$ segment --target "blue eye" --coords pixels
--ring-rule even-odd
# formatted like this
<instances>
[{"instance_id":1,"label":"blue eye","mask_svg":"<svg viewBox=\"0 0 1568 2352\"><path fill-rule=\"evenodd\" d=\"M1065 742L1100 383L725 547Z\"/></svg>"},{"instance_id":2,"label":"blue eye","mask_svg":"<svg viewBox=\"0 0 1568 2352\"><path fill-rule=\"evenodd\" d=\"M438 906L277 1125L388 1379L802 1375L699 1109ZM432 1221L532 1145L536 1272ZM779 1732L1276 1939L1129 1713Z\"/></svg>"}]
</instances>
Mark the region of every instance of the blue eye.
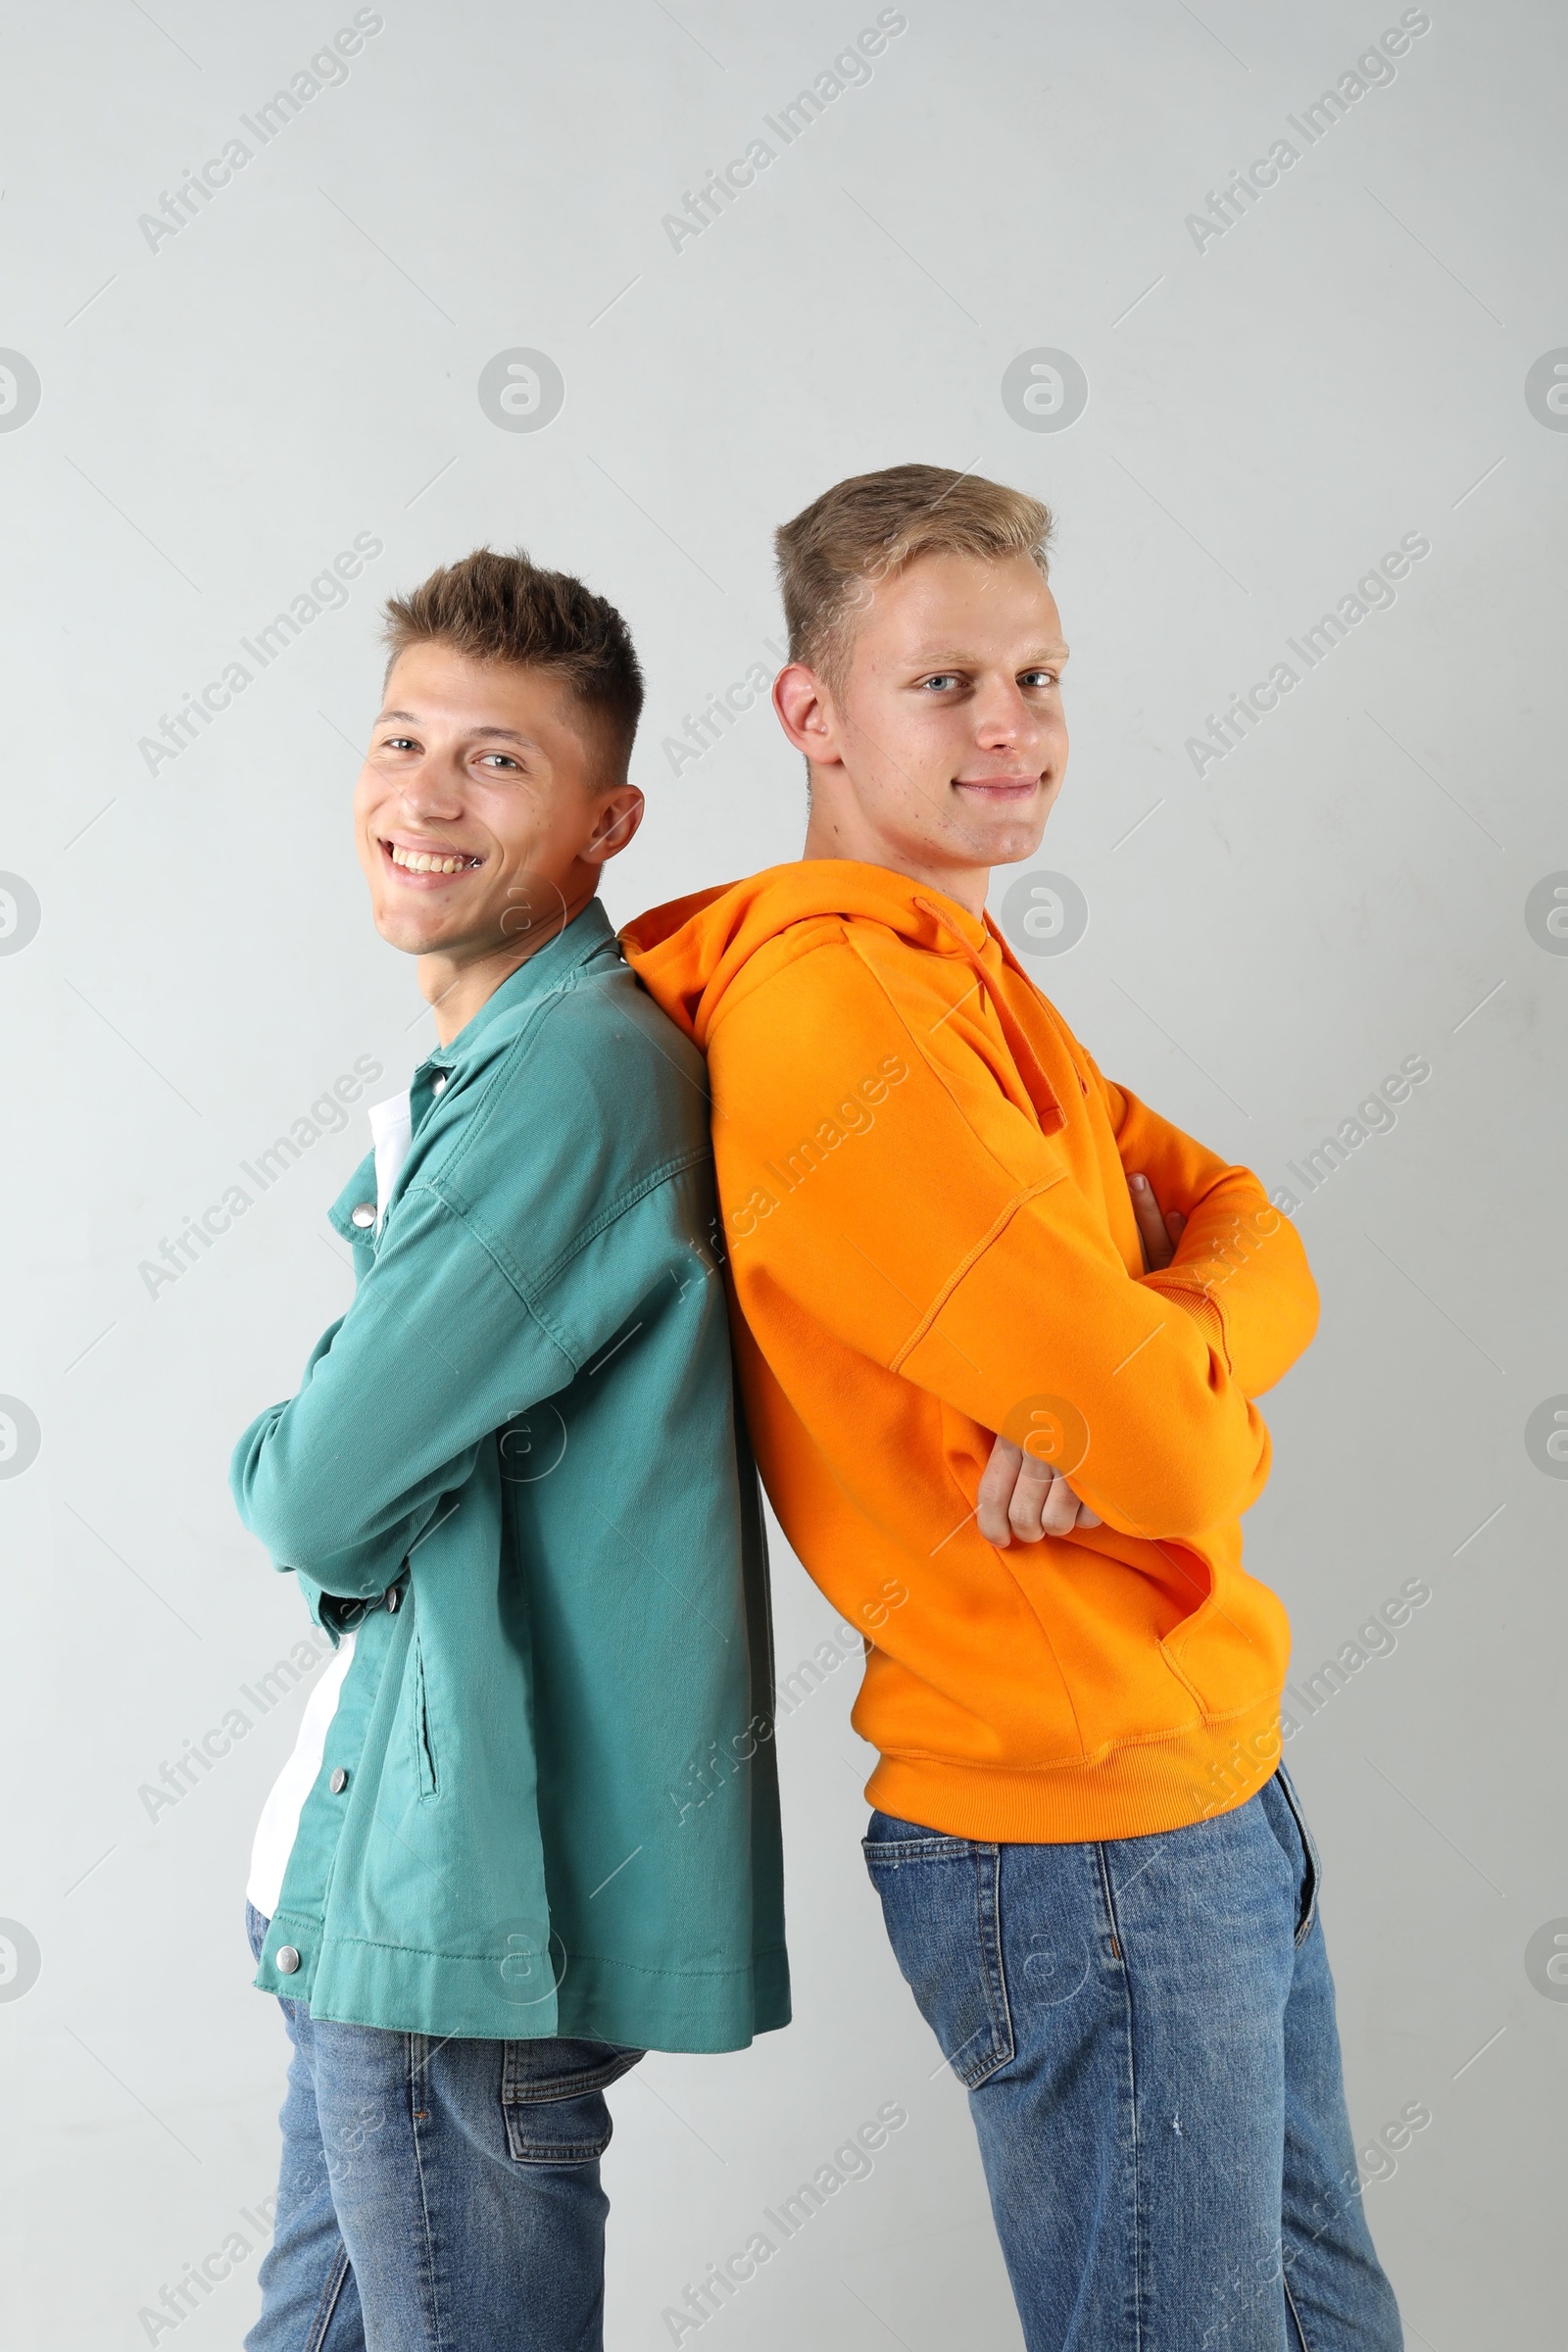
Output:
<instances>
[{"instance_id":1,"label":"blue eye","mask_svg":"<svg viewBox=\"0 0 1568 2352\"><path fill-rule=\"evenodd\" d=\"M921 681L922 690L937 692L949 691L961 682L956 673L936 673Z\"/></svg>"}]
</instances>

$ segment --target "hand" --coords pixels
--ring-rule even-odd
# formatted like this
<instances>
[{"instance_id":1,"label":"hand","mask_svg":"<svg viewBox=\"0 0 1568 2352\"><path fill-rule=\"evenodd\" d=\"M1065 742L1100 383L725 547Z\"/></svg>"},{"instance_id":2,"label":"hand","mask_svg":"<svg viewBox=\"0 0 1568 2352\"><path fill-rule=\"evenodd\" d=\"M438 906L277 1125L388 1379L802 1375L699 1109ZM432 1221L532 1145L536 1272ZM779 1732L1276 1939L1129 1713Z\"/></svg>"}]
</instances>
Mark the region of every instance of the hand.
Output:
<instances>
[{"instance_id":1,"label":"hand","mask_svg":"<svg viewBox=\"0 0 1568 2352\"><path fill-rule=\"evenodd\" d=\"M979 1485L976 1517L980 1533L998 1548L1006 1548L1014 1536L1025 1544L1067 1534L1073 1529L1098 1527L1103 1523L1074 1492L1068 1481L999 1434ZM1129 1178L1129 1187L1148 1271L1160 1270L1171 1262L1186 1221L1178 1211L1162 1215L1149 1178L1140 1173Z\"/></svg>"},{"instance_id":2,"label":"hand","mask_svg":"<svg viewBox=\"0 0 1568 2352\"><path fill-rule=\"evenodd\" d=\"M1014 1535L1022 1544L1038 1543L1044 1536L1063 1536L1075 1527L1099 1527L1102 1522L1076 1494L1065 1478L999 1434L978 1489L976 1518L981 1534L998 1548L1006 1548Z\"/></svg>"},{"instance_id":3,"label":"hand","mask_svg":"<svg viewBox=\"0 0 1568 2352\"><path fill-rule=\"evenodd\" d=\"M1162 1216L1152 1185L1146 1175L1139 1173L1129 1177L1129 1189L1143 1247L1147 1272L1162 1269L1170 1264L1186 1222L1180 1212L1172 1211Z\"/></svg>"}]
</instances>

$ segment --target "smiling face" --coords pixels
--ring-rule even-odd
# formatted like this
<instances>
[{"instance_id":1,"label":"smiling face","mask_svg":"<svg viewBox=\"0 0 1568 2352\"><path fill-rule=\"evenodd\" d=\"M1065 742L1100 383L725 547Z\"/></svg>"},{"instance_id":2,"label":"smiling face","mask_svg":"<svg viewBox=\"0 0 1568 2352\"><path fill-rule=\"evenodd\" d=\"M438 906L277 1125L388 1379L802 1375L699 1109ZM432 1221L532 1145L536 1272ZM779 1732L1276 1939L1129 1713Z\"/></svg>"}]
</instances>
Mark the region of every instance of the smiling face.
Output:
<instances>
[{"instance_id":1,"label":"smiling face","mask_svg":"<svg viewBox=\"0 0 1568 2352\"><path fill-rule=\"evenodd\" d=\"M1067 654L1054 598L1035 564L1025 554L995 560L934 552L916 558L895 576L866 590L837 684L797 662L782 671L774 703L791 740L811 761L813 799L805 856L852 858L891 867L932 884L977 912L983 907L990 868L1033 856L1061 784L1068 751L1060 679Z\"/></svg>"},{"instance_id":2,"label":"smiling face","mask_svg":"<svg viewBox=\"0 0 1568 2352\"><path fill-rule=\"evenodd\" d=\"M473 661L441 642L411 645L394 662L354 799L356 841L378 932L390 944L420 958L419 983L435 1008L441 1041L448 1043L496 986L588 904L605 860L630 840L642 815L642 794L624 780L605 730L557 678L536 666Z\"/></svg>"}]
</instances>

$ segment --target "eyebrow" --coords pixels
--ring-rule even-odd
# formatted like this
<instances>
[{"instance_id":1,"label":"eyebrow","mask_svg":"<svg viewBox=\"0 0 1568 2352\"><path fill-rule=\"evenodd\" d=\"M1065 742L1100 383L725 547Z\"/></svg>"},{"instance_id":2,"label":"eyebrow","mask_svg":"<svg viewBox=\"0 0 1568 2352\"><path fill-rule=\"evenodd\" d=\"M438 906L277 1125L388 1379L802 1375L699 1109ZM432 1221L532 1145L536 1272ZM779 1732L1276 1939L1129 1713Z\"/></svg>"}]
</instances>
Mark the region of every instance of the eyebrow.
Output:
<instances>
[{"instance_id":1,"label":"eyebrow","mask_svg":"<svg viewBox=\"0 0 1568 2352\"><path fill-rule=\"evenodd\" d=\"M542 749L536 740L514 730L497 725L481 724L466 730L469 741L483 737L499 738L531 749ZM395 720L418 726L424 724L415 713L405 710L383 710L372 724L378 726Z\"/></svg>"},{"instance_id":2,"label":"eyebrow","mask_svg":"<svg viewBox=\"0 0 1568 2352\"><path fill-rule=\"evenodd\" d=\"M919 653L912 658L911 667L932 668L948 665L972 667L985 665L976 655L950 647L933 652ZM1033 654L1017 665L1020 669L1038 666L1042 662L1064 662L1069 657L1069 650L1064 642L1056 641L1036 648Z\"/></svg>"}]
</instances>

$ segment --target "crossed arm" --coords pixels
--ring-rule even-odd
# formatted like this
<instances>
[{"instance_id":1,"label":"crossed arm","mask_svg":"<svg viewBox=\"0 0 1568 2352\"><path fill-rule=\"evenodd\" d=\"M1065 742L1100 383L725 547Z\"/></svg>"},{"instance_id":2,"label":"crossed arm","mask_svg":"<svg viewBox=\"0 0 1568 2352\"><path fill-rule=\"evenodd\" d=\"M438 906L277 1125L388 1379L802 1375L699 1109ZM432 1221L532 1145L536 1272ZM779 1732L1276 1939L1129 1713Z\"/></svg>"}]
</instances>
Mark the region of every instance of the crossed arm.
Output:
<instances>
[{"instance_id":1,"label":"crossed arm","mask_svg":"<svg viewBox=\"0 0 1568 2352\"><path fill-rule=\"evenodd\" d=\"M801 955L742 1000L709 1040L720 1190L732 1203L734 1283L741 1313L782 1317L790 1347L815 1328L937 1398L970 1425L1028 1444L1028 1411L1062 1397L1095 1437L1081 1467L1057 1454L1081 1500L1120 1535L1177 1540L1222 1524L1252 1501L1268 1475L1268 1434L1255 1403L1310 1340L1317 1301L1298 1238L1250 1170L1226 1162L1103 1077L1073 1040L1085 1119L1109 1123L1093 1147L1107 1185L1129 1184L1112 1228L1083 1149L1070 1150L1001 1094L990 1046L950 1019L927 1039L907 1026L866 957L832 943ZM849 1087L853 1062L885 1036L901 1050L869 1142L820 1125L822 1103ZM1002 1453L986 1493L986 1520L1038 1540L1025 1494L1009 1519L1023 1457ZM1140 1173L1153 1194L1133 1216ZM1174 1247L1164 1208L1185 1218ZM1135 1233L1148 1236L1154 1255L1129 1249ZM1030 1471L1038 1504L1046 1463Z\"/></svg>"},{"instance_id":2,"label":"crossed arm","mask_svg":"<svg viewBox=\"0 0 1568 2352\"><path fill-rule=\"evenodd\" d=\"M1022 1544L1038 1543L1046 1536L1063 1536L1076 1526L1094 1528L1103 1523L1076 1494L1066 1479L999 1434L980 1483L976 1518L980 1533L998 1548L1006 1548L1014 1537ZM1152 1184L1145 1174L1135 1172L1128 1181L1148 1272L1169 1266L1186 1219L1176 1210L1161 1214Z\"/></svg>"}]
</instances>

